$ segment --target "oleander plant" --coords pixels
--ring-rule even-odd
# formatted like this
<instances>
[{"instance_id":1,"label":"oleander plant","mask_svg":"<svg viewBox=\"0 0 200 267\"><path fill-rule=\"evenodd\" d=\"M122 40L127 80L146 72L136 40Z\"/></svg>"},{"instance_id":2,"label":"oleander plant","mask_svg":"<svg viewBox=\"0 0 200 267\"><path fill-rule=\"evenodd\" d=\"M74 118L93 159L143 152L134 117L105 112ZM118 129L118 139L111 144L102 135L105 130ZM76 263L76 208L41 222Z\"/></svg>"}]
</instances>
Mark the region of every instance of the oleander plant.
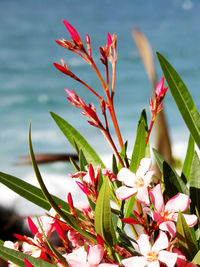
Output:
<instances>
[{"instance_id":1,"label":"oleander plant","mask_svg":"<svg viewBox=\"0 0 200 267\"><path fill-rule=\"evenodd\" d=\"M31 125L29 129L29 148L32 164L39 187L34 186L16 177L0 172L0 182L23 197L47 211L43 216L33 219L28 216L28 224L33 236L31 237L14 234L17 242L5 241L0 241L0 257L8 262L9 266L38 266L47 267L54 266L89 267L124 266L151 267L166 266L170 267L177 266L198 266L200 262L200 232L199 223L200 201L200 161L195 148L200 148L200 115L186 86L179 75L169 62L159 52L157 55L164 77L159 81L149 102L151 118L148 124L145 108L141 113L136 131L135 145L132 149L128 148L128 143L123 140L118 123L114 103L117 54L117 36L108 34L106 44L100 47L100 60L106 71L102 75L93 58L90 37L86 35L86 44L84 45L78 33L65 19L64 24L71 37L71 42L63 39L55 41L62 47L76 54L91 66L93 73L99 80L102 87L101 93L97 92L86 82L77 77L68 67L64 60L53 64L58 70L80 83L96 96L99 113L96 109L94 104L88 104L75 92L65 88L69 103L80 109L83 116L87 118L89 124L99 130L113 151L112 166L110 170L82 135L65 120L55 113L50 112L53 119L77 153L79 160L70 159L74 170L69 179L74 179L74 185L88 201L74 202L71 193L66 194L65 201L51 194L42 179L34 153L31 137ZM165 160L161 154L149 145L149 138L157 115L162 108L163 103L168 87L189 130L190 134L186 156L181 171L177 172L175 168ZM55 245L51 240L52 233L56 234L59 246ZM161 175L153 169L152 162L153 157L160 171ZM110 127L113 127L115 136L111 135ZM127 156L127 149L133 153ZM164 86L165 79L168 86Z\"/></svg>"}]
</instances>

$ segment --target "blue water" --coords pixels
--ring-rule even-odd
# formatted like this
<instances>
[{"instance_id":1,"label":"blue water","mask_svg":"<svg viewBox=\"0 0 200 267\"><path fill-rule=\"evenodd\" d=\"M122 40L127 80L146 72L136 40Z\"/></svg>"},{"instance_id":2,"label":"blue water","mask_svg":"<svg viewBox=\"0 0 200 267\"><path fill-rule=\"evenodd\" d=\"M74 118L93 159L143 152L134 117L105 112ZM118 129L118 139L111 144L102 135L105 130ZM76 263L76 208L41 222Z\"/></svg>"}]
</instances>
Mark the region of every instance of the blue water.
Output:
<instances>
[{"instance_id":1,"label":"blue water","mask_svg":"<svg viewBox=\"0 0 200 267\"><path fill-rule=\"evenodd\" d=\"M172 63L183 78L195 100L196 106L200 111L200 93L199 89L200 79L200 39L199 24L200 4L199 0L168 0L164 1L156 0L128 0L124 1L114 0L89 1L77 0L72 1L66 0L17 0L0 0L0 101L0 170L18 176L27 177L31 168L14 166L13 163L18 162L20 155L28 154L28 129L29 121L32 120L32 138L36 152L71 152L72 148L66 141L47 111L51 110L62 116L79 130L102 155L111 151L105 143L101 143L102 138L96 129L89 126L84 117L67 102L64 88L74 90L88 102L97 104L96 100L87 90L71 79L58 71L53 66L52 62L58 62L61 57L67 62L71 70L96 89L100 91L100 86L94 73L80 58L56 44L54 40L61 38L70 39L62 20L66 18L78 31L83 40L88 32L91 39L94 57L97 63L100 57L98 47L105 44L107 32L116 32L118 39L118 60L115 102L120 126L123 136L132 144L134 139L138 119L141 111L145 107L148 111L148 102L151 92L151 86L130 33L132 28L138 28L144 32L151 43L154 52L159 51ZM165 106L172 144L178 140L187 141L188 132L180 116L169 92L165 100ZM68 171L69 167L62 167L56 168L49 166L43 168L49 171ZM155 55L157 73L160 79L162 74Z\"/></svg>"}]
</instances>

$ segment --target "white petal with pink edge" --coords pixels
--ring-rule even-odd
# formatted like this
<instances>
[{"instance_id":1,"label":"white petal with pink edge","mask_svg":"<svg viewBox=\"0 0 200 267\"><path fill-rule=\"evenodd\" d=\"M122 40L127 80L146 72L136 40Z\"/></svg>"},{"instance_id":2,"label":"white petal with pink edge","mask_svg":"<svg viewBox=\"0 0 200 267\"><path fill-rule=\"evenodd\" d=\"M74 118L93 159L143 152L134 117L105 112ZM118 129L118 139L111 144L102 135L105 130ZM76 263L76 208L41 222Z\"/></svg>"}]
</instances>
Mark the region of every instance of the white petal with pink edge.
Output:
<instances>
[{"instance_id":1,"label":"white petal with pink edge","mask_svg":"<svg viewBox=\"0 0 200 267\"><path fill-rule=\"evenodd\" d=\"M193 227L192 226L196 225L196 224L198 220L197 216L193 214L183 214L184 217L189 227ZM176 218L176 222L178 218L178 213L175 213L174 216Z\"/></svg>"},{"instance_id":2,"label":"white petal with pink edge","mask_svg":"<svg viewBox=\"0 0 200 267\"><path fill-rule=\"evenodd\" d=\"M122 182L126 185L132 187L134 186L134 181L136 178L135 174L128 169L126 168L122 168L119 172L117 176L117 180L121 181Z\"/></svg>"},{"instance_id":3,"label":"white petal with pink edge","mask_svg":"<svg viewBox=\"0 0 200 267\"><path fill-rule=\"evenodd\" d=\"M158 236L153 246L152 247L152 251L156 251L157 252L159 251L167 248L169 243L168 238L166 234L164 232L160 231Z\"/></svg>"},{"instance_id":4,"label":"white petal with pink edge","mask_svg":"<svg viewBox=\"0 0 200 267\"><path fill-rule=\"evenodd\" d=\"M159 256L158 258L159 260L167 265L167 267L174 267L176 263L177 259L177 254L175 253L169 252L164 250L159 252Z\"/></svg>"},{"instance_id":5,"label":"white petal with pink edge","mask_svg":"<svg viewBox=\"0 0 200 267\"><path fill-rule=\"evenodd\" d=\"M146 172L150 170L152 163L151 159L149 158L143 158L140 162L140 164L137 170L136 175L138 177L143 177L146 173Z\"/></svg>"},{"instance_id":6,"label":"white petal with pink edge","mask_svg":"<svg viewBox=\"0 0 200 267\"><path fill-rule=\"evenodd\" d=\"M135 188L129 187L131 188L124 186L120 187L116 190L116 196L118 200L124 200L128 198L137 193L137 189Z\"/></svg>"},{"instance_id":7,"label":"white petal with pink edge","mask_svg":"<svg viewBox=\"0 0 200 267\"><path fill-rule=\"evenodd\" d=\"M102 259L104 254L104 250L103 246L99 245L97 245L90 247L89 250L87 257L87 260L89 264L89 265L93 266L94 265L98 265L101 261Z\"/></svg>"},{"instance_id":8,"label":"white petal with pink edge","mask_svg":"<svg viewBox=\"0 0 200 267\"><path fill-rule=\"evenodd\" d=\"M163 231L167 231L172 235L170 236L175 237L176 231L176 227L174 222L170 221L166 221L164 222L159 225L159 229L161 229Z\"/></svg>"},{"instance_id":9,"label":"white petal with pink edge","mask_svg":"<svg viewBox=\"0 0 200 267\"><path fill-rule=\"evenodd\" d=\"M138 256L134 256L136 257L132 257L127 259L125 259L120 262L124 265L122 266L129 267L134 267L132 266L142 267L147 266L147 262L145 257L141 256L142 257Z\"/></svg>"},{"instance_id":10,"label":"white petal with pink edge","mask_svg":"<svg viewBox=\"0 0 200 267\"><path fill-rule=\"evenodd\" d=\"M183 212L184 211L188 209L191 201L189 197L187 195L180 193L179 193L173 197L167 202L165 206L165 210L174 211L179 211L179 210Z\"/></svg>"},{"instance_id":11,"label":"white petal with pink edge","mask_svg":"<svg viewBox=\"0 0 200 267\"><path fill-rule=\"evenodd\" d=\"M139 200L137 201L141 203L149 206L150 204L149 195L147 187L143 186L144 187L138 188L138 193L137 191L136 199Z\"/></svg>"},{"instance_id":12,"label":"white petal with pink edge","mask_svg":"<svg viewBox=\"0 0 200 267\"><path fill-rule=\"evenodd\" d=\"M150 196L151 194L152 201L156 209L159 213L164 210L164 201L162 192L160 184L156 185L150 192Z\"/></svg>"},{"instance_id":13,"label":"white petal with pink edge","mask_svg":"<svg viewBox=\"0 0 200 267\"><path fill-rule=\"evenodd\" d=\"M151 250L151 246L149 240L149 236L145 234L141 234L137 240L137 241L139 248L139 249L142 255L143 254L145 257Z\"/></svg>"}]
</instances>

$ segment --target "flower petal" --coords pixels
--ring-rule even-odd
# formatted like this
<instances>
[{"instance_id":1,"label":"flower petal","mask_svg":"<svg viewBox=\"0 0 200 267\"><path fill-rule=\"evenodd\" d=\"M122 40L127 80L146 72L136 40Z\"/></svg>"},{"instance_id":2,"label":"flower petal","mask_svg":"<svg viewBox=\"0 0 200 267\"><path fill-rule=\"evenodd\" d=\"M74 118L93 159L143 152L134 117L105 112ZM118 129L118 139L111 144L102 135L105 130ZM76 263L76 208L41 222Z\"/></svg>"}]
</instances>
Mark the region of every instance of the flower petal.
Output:
<instances>
[{"instance_id":1,"label":"flower petal","mask_svg":"<svg viewBox=\"0 0 200 267\"><path fill-rule=\"evenodd\" d=\"M196 215L192 214L193 215L189 214L183 214L184 217L189 227L191 227L195 225L196 225L198 219ZM177 221L178 215L178 213L176 213L175 212L174 217L176 217L176 221Z\"/></svg>"},{"instance_id":2,"label":"flower petal","mask_svg":"<svg viewBox=\"0 0 200 267\"><path fill-rule=\"evenodd\" d=\"M153 246L152 247L152 251L156 251L157 252L159 251L167 248L169 243L168 238L166 234L164 232L160 231L158 236Z\"/></svg>"},{"instance_id":3,"label":"flower petal","mask_svg":"<svg viewBox=\"0 0 200 267\"><path fill-rule=\"evenodd\" d=\"M87 252L85 251L83 247L80 248L75 250L71 253L69 253L66 257L67 262L69 263L71 267L78 267L80 266L85 267L89 267L89 264L86 263Z\"/></svg>"},{"instance_id":4,"label":"flower petal","mask_svg":"<svg viewBox=\"0 0 200 267\"><path fill-rule=\"evenodd\" d=\"M141 256L142 257L138 256L133 256L135 257L131 257L127 259L122 260L121 263L124 265L122 266L129 267L136 266L143 267L147 265L147 263L146 258Z\"/></svg>"},{"instance_id":5,"label":"flower petal","mask_svg":"<svg viewBox=\"0 0 200 267\"><path fill-rule=\"evenodd\" d=\"M131 187L131 188L124 186L120 187L116 190L116 196L118 200L124 200L132 196L132 195L136 194L137 190L136 188Z\"/></svg>"},{"instance_id":6,"label":"flower petal","mask_svg":"<svg viewBox=\"0 0 200 267\"><path fill-rule=\"evenodd\" d=\"M142 255L143 254L145 257L151 250L151 248L149 240L149 236L145 234L141 234L137 240L137 241L139 248L139 249Z\"/></svg>"},{"instance_id":7,"label":"flower petal","mask_svg":"<svg viewBox=\"0 0 200 267\"><path fill-rule=\"evenodd\" d=\"M143 186L144 187L138 188L138 192L137 193L136 198L139 202L149 206L150 204L149 195L147 187Z\"/></svg>"},{"instance_id":8,"label":"flower petal","mask_svg":"<svg viewBox=\"0 0 200 267\"><path fill-rule=\"evenodd\" d=\"M132 187L134 186L134 181L136 178L135 174L128 169L126 168L122 168L119 172L117 176L117 180L121 181L122 182L126 185Z\"/></svg>"},{"instance_id":9,"label":"flower petal","mask_svg":"<svg viewBox=\"0 0 200 267\"><path fill-rule=\"evenodd\" d=\"M170 252L163 250L164 251L160 251L158 258L159 260L167 265L167 267L171 267L175 266L177 259L177 254L175 253Z\"/></svg>"},{"instance_id":10,"label":"flower petal","mask_svg":"<svg viewBox=\"0 0 200 267\"><path fill-rule=\"evenodd\" d=\"M175 237L176 231L176 227L174 223L175 222L169 221L165 221L167 222L164 222L159 225L159 229L161 229L163 231L167 231L172 235L170 236Z\"/></svg>"},{"instance_id":11,"label":"flower petal","mask_svg":"<svg viewBox=\"0 0 200 267\"><path fill-rule=\"evenodd\" d=\"M164 209L164 201L162 192L160 184L156 185L150 192L150 196L151 194L152 201L156 209L159 213Z\"/></svg>"},{"instance_id":12,"label":"flower petal","mask_svg":"<svg viewBox=\"0 0 200 267\"><path fill-rule=\"evenodd\" d=\"M191 201L189 197L187 195L180 193L179 193L173 197L167 202L165 206L165 210L172 211L176 211L178 212L179 210L183 212L184 211L188 209Z\"/></svg>"},{"instance_id":13,"label":"flower petal","mask_svg":"<svg viewBox=\"0 0 200 267\"><path fill-rule=\"evenodd\" d=\"M89 252L87 256L87 260L90 266L91 264L91 266L95 265L95 266L99 264L100 263L102 259L104 254L104 250L103 246L99 245L94 245L96 246L93 246L89 248Z\"/></svg>"},{"instance_id":14,"label":"flower petal","mask_svg":"<svg viewBox=\"0 0 200 267\"><path fill-rule=\"evenodd\" d=\"M150 170L152 164L152 160L149 158L143 158L140 162L140 164L137 170L136 175L138 177L145 177L143 176L147 173L146 172Z\"/></svg>"}]
</instances>

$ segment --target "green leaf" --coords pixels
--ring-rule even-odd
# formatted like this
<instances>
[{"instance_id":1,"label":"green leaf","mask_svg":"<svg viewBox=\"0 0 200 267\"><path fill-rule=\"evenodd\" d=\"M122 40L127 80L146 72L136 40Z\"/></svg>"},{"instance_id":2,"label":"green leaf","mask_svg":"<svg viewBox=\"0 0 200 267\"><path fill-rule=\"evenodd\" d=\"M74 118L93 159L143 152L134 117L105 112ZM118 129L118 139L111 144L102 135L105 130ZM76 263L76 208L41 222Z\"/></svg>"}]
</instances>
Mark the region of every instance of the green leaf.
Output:
<instances>
[{"instance_id":1,"label":"green leaf","mask_svg":"<svg viewBox=\"0 0 200 267\"><path fill-rule=\"evenodd\" d=\"M124 161L126 157L127 145L127 143L128 145L127 140L124 144L120 154L120 156L123 162L124 162ZM123 167L121 163L120 162L119 160L118 165L118 170L119 170Z\"/></svg>"},{"instance_id":2,"label":"green leaf","mask_svg":"<svg viewBox=\"0 0 200 267\"><path fill-rule=\"evenodd\" d=\"M99 193L98 198L96 203L95 214L95 230L104 240L108 246L111 246L115 244L116 240L114 232L112 220L111 215L110 199L109 188L109 178L105 177Z\"/></svg>"},{"instance_id":3,"label":"green leaf","mask_svg":"<svg viewBox=\"0 0 200 267\"><path fill-rule=\"evenodd\" d=\"M28 183L16 177L0 172L0 182L24 198L28 200L42 208L46 210L50 210L51 207L49 203L44 196L42 192L39 188ZM53 195L51 195L54 200L57 204L57 205L62 206L62 209L70 214L70 210L68 204L59 198Z\"/></svg>"},{"instance_id":4,"label":"green leaf","mask_svg":"<svg viewBox=\"0 0 200 267\"><path fill-rule=\"evenodd\" d=\"M200 249L195 256L192 261L192 263L200 265Z\"/></svg>"},{"instance_id":5,"label":"green leaf","mask_svg":"<svg viewBox=\"0 0 200 267\"><path fill-rule=\"evenodd\" d=\"M195 149L194 146L194 141L192 136L190 135L189 141L188 144L186 156L184 162L181 176L182 180L186 182L187 181L189 181L190 177L190 173L192 162L192 161L194 154Z\"/></svg>"},{"instance_id":6,"label":"green leaf","mask_svg":"<svg viewBox=\"0 0 200 267\"><path fill-rule=\"evenodd\" d=\"M165 161L163 163L163 175L165 187L167 194L170 198L174 196L179 192L184 194L189 195L189 191L187 187L180 177L178 175L174 169Z\"/></svg>"},{"instance_id":7,"label":"green leaf","mask_svg":"<svg viewBox=\"0 0 200 267\"><path fill-rule=\"evenodd\" d=\"M200 148L200 116L198 112L191 96L186 86L181 78L174 68L171 65L162 55L157 52L158 59L169 87L172 95L183 118L190 132L199 148Z\"/></svg>"},{"instance_id":8,"label":"green leaf","mask_svg":"<svg viewBox=\"0 0 200 267\"><path fill-rule=\"evenodd\" d=\"M92 235L79 227L75 218L68 214L63 212L58 206L49 193L44 183L37 165L37 162L36 162L34 153L32 145L31 136L31 125L30 123L29 132L29 149L32 163L34 171L37 178L38 182L45 197L49 203L63 220L70 226L77 231L87 238L93 241L96 241L96 238Z\"/></svg>"},{"instance_id":9,"label":"green leaf","mask_svg":"<svg viewBox=\"0 0 200 267\"><path fill-rule=\"evenodd\" d=\"M191 234L190 229L187 224L184 217L180 211L179 212L176 229L177 230L176 237L177 235L179 249L183 252L188 260L191 261L197 252L198 251L197 246L196 246Z\"/></svg>"},{"instance_id":10,"label":"green leaf","mask_svg":"<svg viewBox=\"0 0 200 267\"><path fill-rule=\"evenodd\" d=\"M25 263L24 262L24 258L25 258L35 267L53 267L54 265L45 261L44 261L40 259L35 258L31 256L15 250L1 246L0 247L0 258L3 258L4 260L8 260L12 262L18 266L22 267L26 267Z\"/></svg>"},{"instance_id":11,"label":"green leaf","mask_svg":"<svg viewBox=\"0 0 200 267\"><path fill-rule=\"evenodd\" d=\"M78 148L82 150L88 162L88 163L92 163L94 165L98 165L100 164L103 169L105 167L99 156L97 154L84 138L81 134L66 121L62 118L56 114L52 112L50 112L51 115L54 120L60 129L75 149L76 149L75 144L75 142L78 147Z\"/></svg>"},{"instance_id":12,"label":"green leaf","mask_svg":"<svg viewBox=\"0 0 200 267\"><path fill-rule=\"evenodd\" d=\"M117 161L115 156L113 153L112 160L112 171L116 176L118 172Z\"/></svg>"},{"instance_id":13,"label":"green leaf","mask_svg":"<svg viewBox=\"0 0 200 267\"><path fill-rule=\"evenodd\" d=\"M147 121L146 112L147 111L143 110L140 117L138 124L137 133L133 151L132 153L130 165L129 169L133 172L135 173L139 165L141 159L145 157L146 145L146 138L148 130Z\"/></svg>"},{"instance_id":14,"label":"green leaf","mask_svg":"<svg viewBox=\"0 0 200 267\"><path fill-rule=\"evenodd\" d=\"M80 170L81 171L86 171L85 167L88 166L88 163L86 159L82 150L80 150L79 155Z\"/></svg>"},{"instance_id":15,"label":"green leaf","mask_svg":"<svg viewBox=\"0 0 200 267\"><path fill-rule=\"evenodd\" d=\"M198 156L196 152L195 150L195 152L192 161L192 163L190 175L190 179L189 181L190 185L190 189L191 207L191 211L192 213L196 213L196 209L197 209L199 214L200 212L200 161Z\"/></svg>"},{"instance_id":16,"label":"green leaf","mask_svg":"<svg viewBox=\"0 0 200 267\"><path fill-rule=\"evenodd\" d=\"M152 149L156 160L156 162L161 172L162 174L163 172L163 163L165 160L163 156L155 149L154 148Z\"/></svg>"}]
</instances>

